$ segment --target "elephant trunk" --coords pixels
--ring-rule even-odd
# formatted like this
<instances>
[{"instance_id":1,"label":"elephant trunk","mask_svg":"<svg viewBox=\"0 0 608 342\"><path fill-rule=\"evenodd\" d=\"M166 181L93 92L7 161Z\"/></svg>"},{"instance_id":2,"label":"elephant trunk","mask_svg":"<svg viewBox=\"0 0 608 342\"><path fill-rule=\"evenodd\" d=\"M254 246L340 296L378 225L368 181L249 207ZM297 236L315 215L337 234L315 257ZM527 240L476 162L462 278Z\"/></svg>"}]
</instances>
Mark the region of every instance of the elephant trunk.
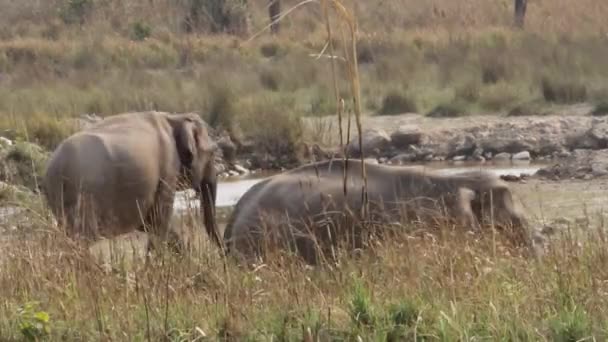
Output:
<instances>
[{"instance_id":1,"label":"elephant trunk","mask_svg":"<svg viewBox=\"0 0 608 342\"><path fill-rule=\"evenodd\" d=\"M214 168L210 166L211 171L207 172L201 183L199 195L200 197L200 206L201 214L204 218L204 222L207 233L214 243L223 250L223 245L216 222L215 215L215 211L217 188L217 180Z\"/></svg>"}]
</instances>

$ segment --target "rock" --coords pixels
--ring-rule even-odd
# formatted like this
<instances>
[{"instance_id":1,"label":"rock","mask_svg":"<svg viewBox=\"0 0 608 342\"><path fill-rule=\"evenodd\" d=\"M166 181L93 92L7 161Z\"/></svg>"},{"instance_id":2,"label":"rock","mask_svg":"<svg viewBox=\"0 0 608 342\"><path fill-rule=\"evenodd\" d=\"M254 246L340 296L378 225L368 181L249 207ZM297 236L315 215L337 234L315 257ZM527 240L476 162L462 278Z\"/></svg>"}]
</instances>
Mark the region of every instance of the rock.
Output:
<instances>
[{"instance_id":1,"label":"rock","mask_svg":"<svg viewBox=\"0 0 608 342\"><path fill-rule=\"evenodd\" d=\"M536 175L540 177L557 180L574 178L587 180L608 175L608 150L584 150L578 149L573 151L569 157L561 159L553 165L542 168L537 171Z\"/></svg>"},{"instance_id":2,"label":"rock","mask_svg":"<svg viewBox=\"0 0 608 342\"><path fill-rule=\"evenodd\" d=\"M500 178L508 182L516 182L521 180L521 177L514 175L506 174L508 175L501 175Z\"/></svg>"},{"instance_id":3,"label":"rock","mask_svg":"<svg viewBox=\"0 0 608 342\"><path fill-rule=\"evenodd\" d=\"M359 137L355 137L348 143L347 150L347 155L351 157L360 157L362 152L365 155L379 156L377 155L382 151L387 150L391 143L391 138L384 130L376 129L369 129L362 132L362 151L360 150L359 141Z\"/></svg>"},{"instance_id":4,"label":"rock","mask_svg":"<svg viewBox=\"0 0 608 342\"><path fill-rule=\"evenodd\" d=\"M433 157L433 153L434 154L432 150L427 148L419 148L413 145L410 145L407 150L407 153L413 154L415 156L415 160L425 160L429 158L429 156Z\"/></svg>"},{"instance_id":5,"label":"rock","mask_svg":"<svg viewBox=\"0 0 608 342\"><path fill-rule=\"evenodd\" d=\"M4 148L9 147L13 145L13 142L9 139L4 137L0 137L0 148Z\"/></svg>"},{"instance_id":6,"label":"rock","mask_svg":"<svg viewBox=\"0 0 608 342\"><path fill-rule=\"evenodd\" d=\"M469 134L459 135L449 141L448 146L448 156L463 155L468 155L472 154L476 147L475 139L473 135Z\"/></svg>"},{"instance_id":7,"label":"rock","mask_svg":"<svg viewBox=\"0 0 608 342\"><path fill-rule=\"evenodd\" d=\"M480 162L482 163L486 161L486 159L482 156L477 156L472 158L474 159L472 160Z\"/></svg>"},{"instance_id":8,"label":"rock","mask_svg":"<svg viewBox=\"0 0 608 342\"><path fill-rule=\"evenodd\" d=\"M480 140L478 145L485 151L488 151L494 153L499 153L503 152L512 153L516 153L520 151L529 151L534 149L532 143L523 136L519 135L514 137L490 137Z\"/></svg>"},{"instance_id":9,"label":"rock","mask_svg":"<svg viewBox=\"0 0 608 342\"><path fill-rule=\"evenodd\" d=\"M485 159L490 160L494 157L493 156L492 152L485 152L484 155Z\"/></svg>"},{"instance_id":10,"label":"rock","mask_svg":"<svg viewBox=\"0 0 608 342\"><path fill-rule=\"evenodd\" d=\"M378 162L381 164L386 164L388 160L388 158L386 157L382 157L378 159Z\"/></svg>"},{"instance_id":11,"label":"rock","mask_svg":"<svg viewBox=\"0 0 608 342\"><path fill-rule=\"evenodd\" d=\"M530 152L526 151L523 151L512 155L512 159L515 160L529 160L531 159Z\"/></svg>"},{"instance_id":12,"label":"rock","mask_svg":"<svg viewBox=\"0 0 608 342\"><path fill-rule=\"evenodd\" d=\"M474 158L478 158L483 156L483 149L482 149L478 147L473 151L472 156Z\"/></svg>"},{"instance_id":13,"label":"rock","mask_svg":"<svg viewBox=\"0 0 608 342\"><path fill-rule=\"evenodd\" d=\"M603 121L594 121L589 129L583 132L579 131L567 137L566 144L570 149L590 149L594 150L603 149L608 147L608 123Z\"/></svg>"},{"instance_id":14,"label":"rock","mask_svg":"<svg viewBox=\"0 0 608 342\"><path fill-rule=\"evenodd\" d=\"M493 159L494 160L500 161L509 160L511 159L511 155L510 153L502 152L503 153L499 153L494 156Z\"/></svg>"},{"instance_id":15,"label":"rock","mask_svg":"<svg viewBox=\"0 0 608 342\"><path fill-rule=\"evenodd\" d=\"M397 155L392 158L388 161L390 163L388 164L402 165L400 164L410 163L417 159L415 154L407 153L403 153L398 155Z\"/></svg>"},{"instance_id":16,"label":"rock","mask_svg":"<svg viewBox=\"0 0 608 342\"><path fill-rule=\"evenodd\" d=\"M596 140L601 148L605 148L608 144L608 123L601 121L599 122L595 122L589 130L588 133L590 137Z\"/></svg>"},{"instance_id":17,"label":"rock","mask_svg":"<svg viewBox=\"0 0 608 342\"><path fill-rule=\"evenodd\" d=\"M406 148L410 145L415 145L419 144L422 138L422 133L417 126L413 125L401 125L396 131L391 134L390 138L393 145L397 148Z\"/></svg>"},{"instance_id":18,"label":"rock","mask_svg":"<svg viewBox=\"0 0 608 342\"><path fill-rule=\"evenodd\" d=\"M365 163L374 164L378 164L378 160L374 158L365 158L364 161Z\"/></svg>"},{"instance_id":19,"label":"rock","mask_svg":"<svg viewBox=\"0 0 608 342\"><path fill-rule=\"evenodd\" d=\"M242 166L237 164L236 163L233 167L235 171L239 173L240 175L244 175L249 173L249 170L248 170Z\"/></svg>"},{"instance_id":20,"label":"rock","mask_svg":"<svg viewBox=\"0 0 608 342\"><path fill-rule=\"evenodd\" d=\"M466 156L462 155L458 155L460 156L456 156L451 159L454 161L464 161L466 160Z\"/></svg>"}]
</instances>

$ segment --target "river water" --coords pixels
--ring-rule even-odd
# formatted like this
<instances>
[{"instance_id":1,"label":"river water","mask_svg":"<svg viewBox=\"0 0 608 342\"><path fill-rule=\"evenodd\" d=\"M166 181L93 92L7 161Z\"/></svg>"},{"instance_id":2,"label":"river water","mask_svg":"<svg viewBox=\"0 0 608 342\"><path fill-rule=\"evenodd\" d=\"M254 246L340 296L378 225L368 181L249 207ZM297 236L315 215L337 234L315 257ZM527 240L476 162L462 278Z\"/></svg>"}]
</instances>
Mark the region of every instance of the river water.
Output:
<instances>
[{"instance_id":1,"label":"river water","mask_svg":"<svg viewBox=\"0 0 608 342\"><path fill-rule=\"evenodd\" d=\"M489 163L451 163L445 162L429 163L422 165L418 165L428 169L437 170L441 173L450 174L473 170L486 170L498 175L509 175L532 174L546 164L532 163L525 161L517 162ZM225 180L218 184L216 207L229 207L235 205L238 200L247 190L260 181L272 175L267 173L262 175L252 175L244 177ZM196 208L198 205L197 201L193 200L193 194L190 190L178 194L174 207L177 211L184 210L188 208Z\"/></svg>"}]
</instances>

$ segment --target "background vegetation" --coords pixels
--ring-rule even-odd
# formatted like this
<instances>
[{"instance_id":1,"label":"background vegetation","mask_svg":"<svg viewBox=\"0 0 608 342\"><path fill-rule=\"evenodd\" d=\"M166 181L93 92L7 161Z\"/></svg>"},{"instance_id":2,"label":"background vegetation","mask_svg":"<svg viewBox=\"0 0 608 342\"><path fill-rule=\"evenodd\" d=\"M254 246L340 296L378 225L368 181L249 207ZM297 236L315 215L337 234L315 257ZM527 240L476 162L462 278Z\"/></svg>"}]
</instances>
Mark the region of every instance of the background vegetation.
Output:
<instances>
[{"instance_id":1,"label":"background vegetation","mask_svg":"<svg viewBox=\"0 0 608 342\"><path fill-rule=\"evenodd\" d=\"M223 126L232 125L245 116L256 116L273 107L282 107L284 116L325 115L335 113L328 58L315 56L325 47L326 33L318 4L314 2L300 7L283 19L279 34L259 31L268 24L267 2L236 0L88 0L20 1L0 0L0 119L4 128L31 129L34 137L51 148L65 133L60 126L45 121L88 113L107 115L120 112L153 109L167 111L197 111L206 116L224 117ZM371 0L357 3L360 32L358 43L363 109L368 114L393 114L405 112L464 114L517 112L534 114L544 105L606 100L608 94L606 57L608 53L608 5L594 0L537 0L529 3L525 28L519 29L513 25L513 1L391 0L381 1ZM297 4L297 0L284 0L281 7L284 11ZM338 25L334 23L337 51L341 51ZM231 106L218 106L217 97ZM250 128L258 132L263 128L247 126L245 132ZM15 118L27 121L25 126ZM51 126L61 131L43 128Z\"/></svg>"}]
</instances>

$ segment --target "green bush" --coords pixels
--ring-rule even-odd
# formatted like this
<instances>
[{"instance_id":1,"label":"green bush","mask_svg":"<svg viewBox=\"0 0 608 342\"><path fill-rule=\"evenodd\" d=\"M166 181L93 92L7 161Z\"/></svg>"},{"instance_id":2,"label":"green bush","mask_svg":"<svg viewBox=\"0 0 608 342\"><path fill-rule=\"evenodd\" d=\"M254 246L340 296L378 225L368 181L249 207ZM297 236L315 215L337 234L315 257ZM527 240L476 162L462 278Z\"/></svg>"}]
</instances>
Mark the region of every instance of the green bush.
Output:
<instances>
[{"instance_id":1,"label":"green bush","mask_svg":"<svg viewBox=\"0 0 608 342\"><path fill-rule=\"evenodd\" d=\"M553 318L550 322L550 327L553 341L559 342L582 341L592 335L590 319L584 310L575 307L573 310L560 312L557 317Z\"/></svg>"},{"instance_id":2,"label":"green bush","mask_svg":"<svg viewBox=\"0 0 608 342\"><path fill-rule=\"evenodd\" d=\"M188 6L187 14L185 20L185 27L188 32L199 31L215 33L227 33L241 35L248 33L248 12L246 0L187 0Z\"/></svg>"},{"instance_id":3,"label":"green bush","mask_svg":"<svg viewBox=\"0 0 608 342\"><path fill-rule=\"evenodd\" d=\"M587 87L579 81L554 78L548 77L543 77L541 81L541 88L544 99L549 102L560 103L565 104L581 102L585 101L587 98Z\"/></svg>"},{"instance_id":4,"label":"green bush","mask_svg":"<svg viewBox=\"0 0 608 342\"><path fill-rule=\"evenodd\" d=\"M59 14L64 23L69 24L76 24L83 25L86 19L93 10L93 0L66 0L60 10Z\"/></svg>"},{"instance_id":5,"label":"green bush","mask_svg":"<svg viewBox=\"0 0 608 342\"><path fill-rule=\"evenodd\" d=\"M244 114L238 119L245 135L251 142L259 153L271 156L274 158L286 158L285 163L297 162L299 146L302 140L303 130L299 115L293 112L295 102L293 98L282 96L263 95L258 97L248 99L240 104L241 112Z\"/></svg>"},{"instance_id":6,"label":"green bush","mask_svg":"<svg viewBox=\"0 0 608 342\"><path fill-rule=\"evenodd\" d=\"M608 115L608 101L602 101L596 105L591 114L594 116L604 116Z\"/></svg>"},{"instance_id":7,"label":"green bush","mask_svg":"<svg viewBox=\"0 0 608 342\"><path fill-rule=\"evenodd\" d=\"M46 163L50 155L39 146L31 143L21 141L17 141L14 145L3 151L0 151L0 181L12 184L24 186L31 190L36 191L39 189L40 181L43 177L46 167Z\"/></svg>"},{"instance_id":8,"label":"green bush","mask_svg":"<svg viewBox=\"0 0 608 342\"><path fill-rule=\"evenodd\" d=\"M507 116L512 117L524 116L541 115L545 113L543 110L543 105L537 101L531 101L527 102L520 103L514 106L508 111Z\"/></svg>"},{"instance_id":9,"label":"green bush","mask_svg":"<svg viewBox=\"0 0 608 342\"><path fill-rule=\"evenodd\" d=\"M466 104L461 101L453 100L453 101L445 103L440 104L431 110L427 115L428 117L439 118L449 118L462 116L467 114L467 108Z\"/></svg>"},{"instance_id":10,"label":"green bush","mask_svg":"<svg viewBox=\"0 0 608 342\"><path fill-rule=\"evenodd\" d=\"M22 120L11 120L5 117L0 125L0 130L5 130L12 133L10 139L18 139L32 142L41 146L47 150L54 150L60 142L76 131L76 121L72 119L62 119L47 115L34 115L27 116Z\"/></svg>"},{"instance_id":11,"label":"green bush","mask_svg":"<svg viewBox=\"0 0 608 342\"><path fill-rule=\"evenodd\" d=\"M415 100L408 95L396 91L392 91L386 95L383 99L381 107L378 114L381 115L393 115L406 113L410 112L417 112L417 106Z\"/></svg>"},{"instance_id":12,"label":"green bush","mask_svg":"<svg viewBox=\"0 0 608 342\"><path fill-rule=\"evenodd\" d=\"M221 127L229 131L231 130L236 113L236 97L232 89L226 85L221 85L212 89L210 93L210 104L208 110L207 122L212 127L217 128Z\"/></svg>"},{"instance_id":13,"label":"green bush","mask_svg":"<svg viewBox=\"0 0 608 342\"><path fill-rule=\"evenodd\" d=\"M478 81L469 81L457 86L455 89L455 98L469 103L474 103L478 101L480 97L480 85Z\"/></svg>"},{"instance_id":14,"label":"green bush","mask_svg":"<svg viewBox=\"0 0 608 342\"><path fill-rule=\"evenodd\" d=\"M152 29L151 28L148 24L139 21L132 24L131 31L131 39L137 41L142 41L150 37Z\"/></svg>"}]
</instances>

